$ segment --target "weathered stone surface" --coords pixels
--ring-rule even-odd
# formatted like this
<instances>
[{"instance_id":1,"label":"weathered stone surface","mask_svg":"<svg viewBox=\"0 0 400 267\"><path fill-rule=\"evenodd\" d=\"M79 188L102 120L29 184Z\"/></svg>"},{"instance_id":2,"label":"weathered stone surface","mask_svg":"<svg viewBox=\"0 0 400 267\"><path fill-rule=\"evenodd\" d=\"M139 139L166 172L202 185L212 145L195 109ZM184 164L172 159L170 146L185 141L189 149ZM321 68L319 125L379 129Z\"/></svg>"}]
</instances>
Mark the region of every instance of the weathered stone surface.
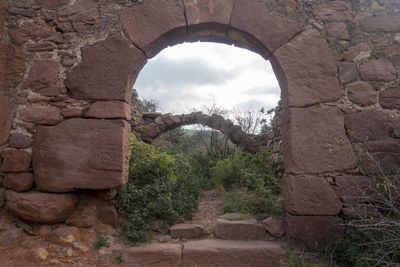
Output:
<instances>
[{"instance_id":1,"label":"weathered stone surface","mask_svg":"<svg viewBox=\"0 0 400 267\"><path fill-rule=\"evenodd\" d=\"M395 57L400 55L400 46L398 45L392 45L385 49L384 53L389 57Z\"/></svg>"},{"instance_id":2,"label":"weathered stone surface","mask_svg":"<svg viewBox=\"0 0 400 267\"><path fill-rule=\"evenodd\" d=\"M393 127L392 125L393 130L392 134L394 138L400 138L400 119L397 120L393 122Z\"/></svg>"},{"instance_id":3,"label":"weathered stone surface","mask_svg":"<svg viewBox=\"0 0 400 267\"><path fill-rule=\"evenodd\" d=\"M131 118L131 111L130 107L126 102L116 101L98 101L91 105L89 109L85 115L85 117L93 118L108 119L123 119L130 120Z\"/></svg>"},{"instance_id":4,"label":"weathered stone surface","mask_svg":"<svg viewBox=\"0 0 400 267\"><path fill-rule=\"evenodd\" d=\"M336 193L330 184L324 179L319 177L306 175L295 176L289 175L288 176L284 176L283 185L284 196L286 211L293 215L339 215L342 205Z\"/></svg>"},{"instance_id":5,"label":"weathered stone surface","mask_svg":"<svg viewBox=\"0 0 400 267\"><path fill-rule=\"evenodd\" d=\"M6 90L6 79L5 74L6 76L7 55L7 47L4 43L0 42L0 92L2 92ZM1 36L0 39L1 41ZM0 13L1 15L1 11Z\"/></svg>"},{"instance_id":6,"label":"weathered stone surface","mask_svg":"<svg viewBox=\"0 0 400 267\"><path fill-rule=\"evenodd\" d=\"M27 191L31 189L33 187L34 183L33 175L30 173L14 173L10 174L7 174L4 179L3 183L3 187L14 190L14 191L21 192Z\"/></svg>"},{"instance_id":7,"label":"weathered stone surface","mask_svg":"<svg viewBox=\"0 0 400 267\"><path fill-rule=\"evenodd\" d=\"M355 167L356 163L354 152L345 134L343 115L337 107L312 107L310 108L291 108L283 113L283 137L282 152L285 156L284 161L284 168L286 173L322 173L330 171L337 171L349 169Z\"/></svg>"},{"instance_id":8,"label":"weathered stone surface","mask_svg":"<svg viewBox=\"0 0 400 267\"><path fill-rule=\"evenodd\" d=\"M372 51L370 47L367 43L364 42L350 47L343 53L342 58L343 61L353 61L358 62L367 59L370 55Z\"/></svg>"},{"instance_id":9,"label":"weathered stone surface","mask_svg":"<svg viewBox=\"0 0 400 267\"><path fill-rule=\"evenodd\" d=\"M345 123L347 131L350 137L356 141L376 140L380 140L384 139L389 138L389 122L388 115L382 112L371 110L365 111L348 115L345 118Z\"/></svg>"},{"instance_id":10,"label":"weathered stone surface","mask_svg":"<svg viewBox=\"0 0 400 267\"><path fill-rule=\"evenodd\" d=\"M170 230L170 234L172 238L181 238L190 239L199 238L203 235L204 231L203 227L199 225L195 224L188 224L184 223L182 224L177 224L171 227Z\"/></svg>"},{"instance_id":11,"label":"weathered stone surface","mask_svg":"<svg viewBox=\"0 0 400 267\"><path fill-rule=\"evenodd\" d=\"M30 167L31 161L31 156L28 152L24 150L12 149L8 149L0 152L0 171L9 172L22 172L26 171Z\"/></svg>"},{"instance_id":12,"label":"weathered stone surface","mask_svg":"<svg viewBox=\"0 0 400 267\"><path fill-rule=\"evenodd\" d=\"M264 227L259 223L255 220L230 221L225 220L221 219L218 219L214 229L214 233L217 238L229 240L265 240L266 233Z\"/></svg>"},{"instance_id":13,"label":"weathered stone surface","mask_svg":"<svg viewBox=\"0 0 400 267\"><path fill-rule=\"evenodd\" d=\"M0 248L6 248L14 246L20 243L23 239L23 230L12 225L6 223L2 223L1 225L0 223Z\"/></svg>"},{"instance_id":14,"label":"weathered stone surface","mask_svg":"<svg viewBox=\"0 0 400 267\"><path fill-rule=\"evenodd\" d=\"M106 201L114 199L116 196L116 189L106 189L108 190L104 190L88 191L84 192L89 195L99 199L102 200L106 200Z\"/></svg>"},{"instance_id":15,"label":"weathered stone surface","mask_svg":"<svg viewBox=\"0 0 400 267\"><path fill-rule=\"evenodd\" d=\"M318 5L312 12L314 16L318 19L329 20L340 21L351 20L352 18L352 11L351 4L343 1L328 1L328 2Z\"/></svg>"},{"instance_id":16,"label":"weathered stone surface","mask_svg":"<svg viewBox=\"0 0 400 267\"><path fill-rule=\"evenodd\" d=\"M39 127L34 138L33 147L33 164L35 175L35 180L37 188L42 191L57 192L64 192L73 191L77 189L87 189L96 190L109 189L119 187L127 182L129 159L129 146L130 126L126 121L120 120L111 120L69 119L54 127Z\"/></svg>"},{"instance_id":17,"label":"weathered stone surface","mask_svg":"<svg viewBox=\"0 0 400 267\"><path fill-rule=\"evenodd\" d=\"M130 247L132 248L114 250L114 254L118 256L121 255L122 260L124 266L143 266L166 267L172 267L181 266L182 262L181 260L182 256L182 246L179 244L150 244L145 246L137 247Z\"/></svg>"},{"instance_id":18,"label":"weathered stone surface","mask_svg":"<svg viewBox=\"0 0 400 267\"><path fill-rule=\"evenodd\" d=\"M233 29L229 30L228 37L236 41L240 45L250 48L254 50L258 50L263 56L268 57L274 51L292 38L304 28L304 24L297 22L288 20L274 14L269 10L265 3L261 1L257 1L237 0L235 3L230 24ZM245 45L250 41L247 36L238 39L236 30L252 35L256 40L262 44L261 47L255 43L256 47L252 47L254 44ZM268 50L264 51L263 47L264 47ZM264 25L270 25L266 28Z\"/></svg>"},{"instance_id":19,"label":"weathered stone surface","mask_svg":"<svg viewBox=\"0 0 400 267\"><path fill-rule=\"evenodd\" d=\"M365 143L366 145L366 150L367 150L371 152L385 152L398 153L400 150L400 142L397 140L390 138L386 138L388 139L381 140L369 141Z\"/></svg>"},{"instance_id":20,"label":"weathered stone surface","mask_svg":"<svg viewBox=\"0 0 400 267\"><path fill-rule=\"evenodd\" d=\"M4 206L5 204L5 189L1 187L0 188L0 208Z\"/></svg>"},{"instance_id":21,"label":"weathered stone surface","mask_svg":"<svg viewBox=\"0 0 400 267\"><path fill-rule=\"evenodd\" d=\"M27 135L19 133L15 133L10 136L9 141L10 147L22 149L29 148L31 145L31 140Z\"/></svg>"},{"instance_id":22,"label":"weathered stone surface","mask_svg":"<svg viewBox=\"0 0 400 267\"><path fill-rule=\"evenodd\" d=\"M293 238L298 239L305 243L310 249L320 250L325 248L328 244L344 234L343 221L341 218L334 216L294 216L287 214L286 219L288 228L287 229L287 236Z\"/></svg>"},{"instance_id":23,"label":"weathered stone surface","mask_svg":"<svg viewBox=\"0 0 400 267\"><path fill-rule=\"evenodd\" d=\"M24 84L24 89L33 91L42 95L47 96L55 96L59 95L60 90L62 86L58 78L59 71L61 66L57 61L51 60L34 60L31 67L28 78Z\"/></svg>"},{"instance_id":24,"label":"weathered stone surface","mask_svg":"<svg viewBox=\"0 0 400 267\"><path fill-rule=\"evenodd\" d=\"M72 5L65 5L61 7L58 11L58 20L61 22L72 22L73 26L75 30L80 31L78 27L82 27L81 23L82 24L89 24L91 25L100 23L100 13L98 9L98 4L99 6L98 0L78 0Z\"/></svg>"},{"instance_id":25,"label":"weathered stone surface","mask_svg":"<svg viewBox=\"0 0 400 267\"><path fill-rule=\"evenodd\" d=\"M349 100L359 104L363 106L374 105L377 101L377 93L374 89L368 82L358 81L353 83L352 83L347 86L348 96Z\"/></svg>"},{"instance_id":26,"label":"weathered stone surface","mask_svg":"<svg viewBox=\"0 0 400 267\"><path fill-rule=\"evenodd\" d=\"M274 242L250 241L238 241L216 240L201 240L197 241L189 241L184 244L183 261L183 266L187 267L192 266L228 266L237 267L250 266L254 267L279 266L279 261L285 257L285 253L280 243Z\"/></svg>"},{"instance_id":27,"label":"weathered stone surface","mask_svg":"<svg viewBox=\"0 0 400 267\"><path fill-rule=\"evenodd\" d=\"M248 214L238 213L227 213L221 216L220 215L220 219L222 219L232 221L247 220L253 218L252 215Z\"/></svg>"},{"instance_id":28,"label":"weathered stone surface","mask_svg":"<svg viewBox=\"0 0 400 267\"><path fill-rule=\"evenodd\" d=\"M79 200L78 196L74 194L57 194L36 192L34 191L23 193L18 193L7 189L6 194L6 208L12 213L17 216L27 220L39 223L59 223L64 221L71 215Z\"/></svg>"},{"instance_id":29,"label":"weathered stone surface","mask_svg":"<svg viewBox=\"0 0 400 267\"><path fill-rule=\"evenodd\" d=\"M54 125L58 123L62 120L60 109L57 108L52 106L43 106L35 105L33 106L25 107L20 110L20 115L22 120L26 122L30 122L42 125Z\"/></svg>"},{"instance_id":30,"label":"weathered stone surface","mask_svg":"<svg viewBox=\"0 0 400 267\"><path fill-rule=\"evenodd\" d=\"M339 75L340 81L343 83L347 83L356 80L358 71L357 70L356 64L352 62L340 62L339 65Z\"/></svg>"},{"instance_id":31,"label":"weathered stone surface","mask_svg":"<svg viewBox=\"0 0 400 267\"><path fill-rule=\"evenodd\" d=\"M125 33L135 44L145 51L147 56L150 58L154 56L160 51L168 46L180 43L184 41L186 37L186 24L183 9L175 0L147 0L139 4L128 7L119 12L120 19Z\"/></svg>"},{"instance_id":32,"label":"weathered stone surface","mask_svg":"<svg viewBox=\"0 0 400 267\"><path fill-rule=\"evenodd\" d=\"M106 224L115 227L117 222L117 213L113 202L101 200L91 196L85 194L81 194L79 204L75 210L70 217L66 220L66 224L75 226L80 227L96 227L102 224Z\"/></svg>"},{"instance_id":33,"label":"weathered stone surface","mask_svg":"<svg viewBox=\"0 0 400 267\"><path fill-rule=\"evenodd\" d=\"M8 96L3 94L4 93L0 92L0 145L1 145L7 142L9 138L11 127L12 122L11 107L12 109L11 103Z\"/></svg>"},{"instance_id":34,"label":"weathered stone surface","mask_svg":"<svg viewBox=\"0 0 400 267\"><path fill-rule=\"evenodd\" d=\"M68 108L63 108L61 111L62 116L65 118L76 118L81 116L83 112L84 108L80 107L66 107Z\"/></svg>"},{"instance_id":35,"label":"weathered stone surface","mask_svg":"<svg viewBox=\"0 0 400 267\"><path fill-rule=\"evenodd\" d=\"M400 14L398 13L393 15L389 15L373 16L364 18L359 21L360 28L362 31L369 32L396 32L400 31Z\"/></svg>"},{"instance_id":36,"label":"weathered stone surface","mask_svg":"<svg viewBox=\"0 0 400 267\"><path fill-rule=\"evenodd\" d=\"M397 76L397 72L393 65L389 60L383 59L379 59L377 60L372 60L366 63L361 64L360 69L360 75L363 80L372 81L391 81L396 80Z\"/></svg>"},{"instance_id":37,"label":"weathered stone surface","mask_svg":"<svg viewBox=\"0 0 400 267\"><path fill-rule=\"evenodd\" d=\"M10 30L9 33L12 39L17 43L23 43L29 40L37 40L42 39L48 37L52 34L51 27L46 25L38 25L30 22L26 22L19 28L14 30Z\"/></svg>"},{"instance_id":38,"label":"weathered stone surface","mask_svg":"<svg viewBox=\"0 0 400 267\"><path fill-rule=\"evenodd\" d=\"M106 100L121 100L130 103L131 95L131 90L138 74L146 60L142 52L138 49L133 47L129 47L129 43L121 35L114 33L109 36L106 40L93 45L82 48L82 62L69 73L65 82L66 86L71 92L74 98L83 99Z\"/></svg>"},{"instance_id":39,"label":"weathered stone surface","mask_svg":"<svg viewBox=\"0 0 400 267\"><path fill-rule=\"evenodd\" d=\"M382 107L386 109L400 109L400 88L390 88L380 92L379 97L379 102Z\"/></svg>"},{"instance_id":40,"label":"weathered stone surface","mask_svg":"<svg viewBox=\"0 0 400 267\"><path fill-rule=\"evenodd\" d=\"M13 45L9 45L7 48L7 67L5 68L6 78L5 84L6 88L9 88L17 86L20 82L25 68L24 61L24 57L20 49Z\"/></svg>"},{"instance_id":41,"label":"weathered stone surface","mask_svg":"<svg viewBox=\"0 0 400 267\"><path fill-rule=\"evenodd\" d=\"M56 7L62 3L62 0L36 0L37 3L45 7L52 8Z\"/></svg>"},{"instance_id":42,"label":"weathered stone surface","mask_svg":"<svg viewBox=\"0 0 400 267\"><path fill-rule=\"evenodd\" d=\"M271 236L278 238L282 237L285 234L286 230L286 223L284 219L280 217L274 216L273 217L269 217L262 222L262 223L264 227Z\"/></svg>"},{"instance_id":43,"label":"weathered stone surface","mask_svg":"<svg viewBox=\"0 0 400 267\"><path fill-rule=\"evenodd\" d=\"M382 171L386 174L394 174L396 170L395 166L400 166L400 153L396 152L396 153L381 152L375 153L371 153L371 151L368 155L365 153L361 153L358 157L358 161L359 159L358 165L361 171L367 175L381 175Z\"/></svg>"},{"instance_id":44,"label":"weathered stone surface","mask_svg":"<svg viewBox=\"0 0 400 267\"><path fill-rule=\"evenodd\" d=\"M191 39L209 40L215 38L225 38L227 31L227 26L229 24L234 3L234 0L207 0L203 1L189 0L185 0L184 3L186 16L189 28L189 31ZM213 26L209 27L211 23Z\"/></svg>"},{"instance_id":45,"label":"weathered stone surface","mask_svg":"<svg viewBox=\"0 0 400 267\"><path fill-rule=\"evenodd\" d=\"M348 204L360 202L365 202L370 195L372 191L368 190L372 184L369 178L365 176L356 176L345 175L341 176L335 176L335 182L337 185L337 190L338 196L342 199L345 204Z\"/></svg>"},{"instance_id":46,"label":"weathered stone surface","mask_svg":"<svg viewBox=\"0 0 400 267\"><path fill-rule=\"evenodd\" d=\"M336 61L326 42L316 30L310 29L301 33L288 43L279 48L273 55L271 61L282 91L282 99L284 107L300 107L318 103L336 101L341 95L341 90L337 76L337 68Z\"/></svg>"},{"instance_id":47,"label":"weathered stone surface","mask_svg":"<svg viewBox=\"0 0 400 267\"><path fill-rule=\"evenodd\" d=\"M334 23L330 23L325 26L324 29L328 34L329 35L337 38L346 40L350 39L350 35L345 24L342 22L332 22Z\"/></svg>"},{"instance_id":48,"label":"weathered stone surface","mask_svg":"<svg viewBox=\"0 0 400 267\"><path fill-rule=\"evenodd\" d=\"M13 7L9 7L7 11L8 11L8 14L13 15L19 16L23 16L27 17L32 18L36 16L37 16L37 11L31 8L25 8L15 7L11 6Z\"/></svg>"},{"instance_id":49,"label":"weathered stone surface","mask_svg":"<svg viewBox=\"0 0 400 267\"><path fill-rule=\"evenodd\" d=\"M68 226L66 227L60 227L52 231L46 236L48 240L54 243L60 244L62 245L66 245L74 243L77 239L77 236L80 230L76 227L72 227Z\"/></svg>"}]
</instances>

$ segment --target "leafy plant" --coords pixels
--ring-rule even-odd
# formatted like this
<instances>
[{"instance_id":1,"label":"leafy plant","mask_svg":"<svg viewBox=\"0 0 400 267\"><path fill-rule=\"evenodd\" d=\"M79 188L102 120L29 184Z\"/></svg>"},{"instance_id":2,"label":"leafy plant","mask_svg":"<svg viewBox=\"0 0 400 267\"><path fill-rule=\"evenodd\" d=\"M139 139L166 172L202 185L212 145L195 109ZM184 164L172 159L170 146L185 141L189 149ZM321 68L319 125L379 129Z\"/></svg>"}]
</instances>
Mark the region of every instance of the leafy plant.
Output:
<instances>
[{"instance_id":1,"label":"leafy plant","mask_svg":"<svg viewBox=\"0 0 400 267\"><path fill-rule=\"evenodd\" d=\"M100 232L97 232L96 235L96 242L93 243L93 249L95 250L99 250L105 247L108 248L110 247L110 245L107 240L107 237L102 235Z\"/></svg>"}]
</instances>

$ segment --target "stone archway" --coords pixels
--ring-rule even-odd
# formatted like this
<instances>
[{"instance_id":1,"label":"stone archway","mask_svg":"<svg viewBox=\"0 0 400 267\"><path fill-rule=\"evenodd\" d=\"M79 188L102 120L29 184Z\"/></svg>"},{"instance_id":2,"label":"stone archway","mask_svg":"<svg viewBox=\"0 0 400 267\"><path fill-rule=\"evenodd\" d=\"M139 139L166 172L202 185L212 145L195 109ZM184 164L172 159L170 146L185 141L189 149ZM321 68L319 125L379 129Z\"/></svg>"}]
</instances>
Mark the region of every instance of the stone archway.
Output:
<instances>
[{"instance_id":1,"label":"stone archway","mask_svg":"<svg viewBox=\"0 0 400 267\"><path fill-rule=\"evenodd\" d=\"M17 193L9 191L6 195L7 206L9 210L20 216L40 222L56 222L66 220L77 201L72 192L79 190L101 190L115 188L124 184L127 178L130 128L128 124L131 89L136 77L147 60L169 45L187 41L204 40L229 43L253 50L271 61L282 90L283 110L283 125L284 191L289 235L302 240L311 248L316 248L342 232L340 215L342 204L329 179L348 175L356 166L356 156L345 133L344 116L340 108L340 101L345 94L341 86L345 81L339 81L336 59L320 29L309 24L304 19L291 19L270 10L264 2L255 0L207 0L203 1L145 0L133 5L122 0L107 6L112 14L109 25L101 22L99 14L108 13L99 9L98 0L79 0L68 5L61 6L61 1L37 1L47 10L53 10L57 18L41 16L52 23L40 25L28 21L8 31L12 41L6 61L17 72L23 73L25 61L30 63L25 76L19 74L8 80L17 88L29 91L27 99L38 98L37 102L14 101L17 105L14 112L15 123L23 122L32 124L33 145L32 150L34 181L39 192ZM31 60L22 56L21 46L27 51L47 51L54 48L35 43L61 33L78 32L83 35L73 35L74 41L82 47L76 54L70 55L64 52L49 59L40 54ZM61 200L68 206L56 218L32 217L18 210L19 204L29 205L30 199L41 199L39 208L46 208L46 200L70 196L70 200ZM29 172L30 151L5 148L0 153L2 160L0 170L5 173L18 172ZM350 4L340 1L318 5L310 16L323 20L343 21L353 19ZM10 120L2 118L3 112L0 116L0 123L6 127L0 133L0 144L9 144ZM8 106L8 98L2 94L0 99L2 107ZM397 79L397 74L393 67L392 76L383 77L388 81ZM30 126L25 125L14 128L13 136L21 127L25 129ZM371 74L365 80L382 79ZM46 102L36 95L47 97ZM365 65L366 71L374 67ZM89 12L81 12L83 6ZM67 58L73 63L63 62ZM10 113L10 107L4 109Z\"/></svg>"}]
</instances>

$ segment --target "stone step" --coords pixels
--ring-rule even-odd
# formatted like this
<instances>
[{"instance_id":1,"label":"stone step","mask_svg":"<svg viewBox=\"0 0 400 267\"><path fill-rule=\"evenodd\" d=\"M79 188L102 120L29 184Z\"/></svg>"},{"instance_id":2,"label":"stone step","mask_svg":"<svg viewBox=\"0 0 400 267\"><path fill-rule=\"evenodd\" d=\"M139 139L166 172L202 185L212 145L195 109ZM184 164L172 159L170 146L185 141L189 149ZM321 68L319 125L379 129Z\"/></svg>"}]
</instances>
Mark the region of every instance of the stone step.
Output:
<instances>
[{"instance_id":1,"label":"stone step","mask_svg":"<svg viewBox=\"0 0 400 267\"><path fill-rule=\"evenodd\" d=\"M218 219L214 230L214 234L216 238L227 240L266 240L267 236L265 235L267 234L265 229L261 223L253 219L249 220L234 221L230 221L222 219Z\"/></svg>"},{"instance_id":2,"label":"stone step","mask_svg":"<svg viewBox=\"0 0 400 267\"><path fill-rule=\"evenodd\" d=\"M263 241L240 241L224 240L206 239L186 242L182 244L161 244L157 243L136 247L114 250L114 256L120 256L123 262L121 266L177 267L181 266L188 267L194 266L199 267L219 266L220 267L252 267L279 266L279 261L285 257L285 253L282 244L277 242Z\"/></svg>"}]
</instances>

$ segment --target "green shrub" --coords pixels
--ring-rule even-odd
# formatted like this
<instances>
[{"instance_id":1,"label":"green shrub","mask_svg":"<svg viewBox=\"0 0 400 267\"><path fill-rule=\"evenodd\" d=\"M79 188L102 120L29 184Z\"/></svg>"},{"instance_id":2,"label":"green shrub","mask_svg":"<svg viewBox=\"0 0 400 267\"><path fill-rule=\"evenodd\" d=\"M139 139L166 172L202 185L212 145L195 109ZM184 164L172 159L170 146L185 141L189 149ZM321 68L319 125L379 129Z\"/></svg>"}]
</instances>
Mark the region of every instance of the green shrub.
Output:
<instances>
[{"instance_id":1,"label":"green shrub","mask_svg":"<svg viewBox=\"0 0 400 267\"><path fill-rule=\"evenodd\" d=\"M95 250L99 250L105 247L108 248L110 246L105 235L104 237L101 233L97 232L96 235L96 242L93 243L93 249Z\"/></svg>"},{"instance_id":2,"label":"green shrub","mask_svg":"<svg viewBox=\"0 0 400 267\"><path fill-rule=\"evenodd\" d=\"M193 174L189 162L184 156L180 154L173 156L163 152L159 152L152 146L144 143L132 138L131 146L130 170L128 183L117 191L116 206L122 218L122 226L126 239L133 244L146 241L152 236L152 225L154 220L160 220L170 224L176 223L180 216L186 218L190 218L192 213L196 210L197 202L200 196L200 185L196 178Z\"/></svg>"}]
</instances>

